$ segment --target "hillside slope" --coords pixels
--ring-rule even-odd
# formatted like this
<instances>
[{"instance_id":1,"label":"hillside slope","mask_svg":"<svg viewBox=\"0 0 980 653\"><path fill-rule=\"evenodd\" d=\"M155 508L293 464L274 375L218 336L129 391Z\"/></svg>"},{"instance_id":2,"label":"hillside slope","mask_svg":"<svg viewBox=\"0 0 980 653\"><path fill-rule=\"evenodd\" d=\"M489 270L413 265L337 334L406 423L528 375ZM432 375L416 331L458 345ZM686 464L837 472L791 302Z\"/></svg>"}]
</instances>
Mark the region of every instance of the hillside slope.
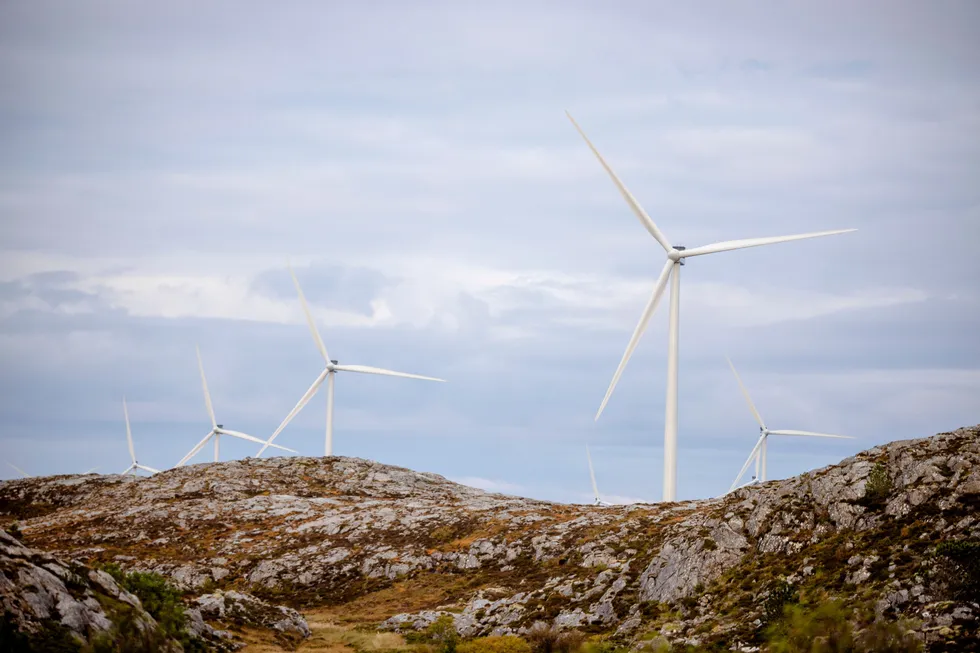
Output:
<instances>
[{"instance_id":1,"label":"hillside slope","mask_svg":"<svg viewBox=\"0 0 980 653\"><path fill-rule=\"evenodd\" d=\"M342 606L349 619L397 629L423 628L443 613L450 613L463 636L523 632L538 620L635 642L658 633L672 641L733 646L757 643L770 593L788 588L802 604L843 597L858 623L902 617L915 620L933 650L970 650L978 609L963 593L950 601L939 581L932 553L941 542L980 538L980 427L971 427L922 439L889 443L800 477L745 488L717 499L666 504L607 507L565 505L498 495L459 485L438 476L351 458L271 458L189 466L145 478L88 475L26 479L0 483L0 512L6 525L17 520L26 544L66 556L162 573L192 594L235 589L299 608ZM866 487L876 465L880 465L872 494Z\"/></svg>"}]
</instances>

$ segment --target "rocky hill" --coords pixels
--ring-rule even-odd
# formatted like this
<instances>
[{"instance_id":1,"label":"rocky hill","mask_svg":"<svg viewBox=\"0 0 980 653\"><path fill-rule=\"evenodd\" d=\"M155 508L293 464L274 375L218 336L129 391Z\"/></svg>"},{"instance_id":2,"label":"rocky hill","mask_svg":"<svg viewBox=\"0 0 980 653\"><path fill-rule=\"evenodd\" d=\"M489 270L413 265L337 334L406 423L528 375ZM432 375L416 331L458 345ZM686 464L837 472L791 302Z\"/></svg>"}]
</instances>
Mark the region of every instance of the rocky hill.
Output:
<instances>
[{"instance_id":1,"label":"rocky hill","mask_svg":"<svg viewBox=\"0 0 980 653\"><path fill-rule=\"evenodd\" d=\"M272 458L187 466L146 478L90 475L24 479L0 483L0 525L18 530L25 545L89 565L115 563L128 570L162 573L190 597L238 596L306 611L327 610L336 620L400 632L421 630L447 613L462 637L525 633L537 623L606 636L629 647L659 640L725 649L758 650L763 627L787 605L815 605L838 597L857 628L900 620L933 650L978 650L976 587L968 584L980 531L980 426L920 439L890 443L803 476L749 487L716 499L665 504L604 507L559 504L486 493L437 476L352 458ZM17 582L4 563L4 606ZM203 614L220 628L228 623L225 614Z\"/></svg>"}]
</instances>

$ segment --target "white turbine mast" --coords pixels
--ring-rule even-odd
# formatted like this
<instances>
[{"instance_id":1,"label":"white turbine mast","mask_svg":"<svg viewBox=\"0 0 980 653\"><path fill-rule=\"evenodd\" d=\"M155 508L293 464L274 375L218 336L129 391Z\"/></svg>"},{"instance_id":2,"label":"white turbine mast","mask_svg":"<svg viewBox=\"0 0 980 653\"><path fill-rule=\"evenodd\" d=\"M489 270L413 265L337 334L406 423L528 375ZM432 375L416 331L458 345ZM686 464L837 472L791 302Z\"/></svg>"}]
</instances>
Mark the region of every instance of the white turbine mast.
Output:
<instances>
[{"instance_id":1,"label":"white turbine mast","mask_svg":"<svg viewBox=\"0 0 980 653\"><path fill-rule=\"evenodd\" d=\"M745 463L735 479L729 491L734 491L737 487L740 480L754 460L756 467L756 473L751 482L746 484L766 482L767 478L767 439L769 435L802 436L842 439L855 439L851 436L845 436L797 430L772 430L768 429L753 402L735 367L730 359L726 357L733 372L743 395L750 409L760 426L760 437Z\"/></svg>"},{"instance_id":2,"label":"white turbine mast","mask_svg":"<svg viewBox=\"0 0 980 653\"><path fill-rule=\"evenodd\" d=\"M261 444L265 446L273 446L278 449L294 453L296 451L278 445L274 445L257 437L237 431L226 429L222 425L217 423L207 383L200 352L199 347L196 347L196 352L206 407L211 421L212 427L205 437L182 459L177 463L176 467L181 467L192 458L213 438L214 442L214 462L219 462L220 448L220 436L225 435Z\"/></svg>"},{"instance_id":3,"label":"white turbine mast","mask_svg":"<svg viewBox=\"0 0 980 653\"><path fill-rule=\"evenodd\" d=\"M18 472L22 477L27 478L32 478L32 476L17 466L12 463L11 464L8 460L7 464L12 468Z\"/></svg>"},{"instance_id":4,"label":"white turbine mast","mask_svg":"<svg viewBox=\"0 0 980 653\"><path fill-rule=\"evenodd\" d=\"M608 506L613 505L601 500L598 488L591 457L588 445L586 445L586 450L591 481L594 497L594 504L598 506Z\"/></svg>"},{"instance_id":5,"label":"white turbine mast","mask_svg":"<svg viewBox=\"0 0 980 653\"><path fill-rule=\"evenodd\" d=\"M669 322L664 445L663 501L673 501L676 497L678 400L679 315L680 267L686 258L758 246L851 232L856 229L846 229L777 237L757 238L722 242L688 249L677 245L672 245L614 172L569 113L565 111L567 116L610 177L640 222L665 251L667 259L656 283L650 299L641 316L595 417L598 420L649 322L669 281L671 286Z\"/></svg>"},{"instance_id":6,"label":"white turbine mast","mask_svg":"<svg viewBox=\"0 0 980 653\"><path fill-rule=\"evenodd\" d=\"M325 456L332 456L334 389L334 378L336 373L341 371L381 375L441 382L445 379L393 371L369 366L340 364L335 360L330 358L317 328L301 287L291 265L286 263L298 294L310 330L316 345L325 363L324 369L259 451L257 457L262 455L266 448L273 445L272 443L290 422L314 396L325 380L327 381L327 396L325 446Z\"/></svg>"},{"instance_id":7,"label":"white turbine mast","mask_svg":"<svg viewBox=\"0 0 980 653\"><path fill-rule=\"evenodd\" d=\"M138 463L135 452L131 431L126 401L123 397L123 405L128 447L132 463L121 475L125 475L131 472L135 475L138 469L151 473L159 473L159 470Z\"/></svg>"}]
</instances>

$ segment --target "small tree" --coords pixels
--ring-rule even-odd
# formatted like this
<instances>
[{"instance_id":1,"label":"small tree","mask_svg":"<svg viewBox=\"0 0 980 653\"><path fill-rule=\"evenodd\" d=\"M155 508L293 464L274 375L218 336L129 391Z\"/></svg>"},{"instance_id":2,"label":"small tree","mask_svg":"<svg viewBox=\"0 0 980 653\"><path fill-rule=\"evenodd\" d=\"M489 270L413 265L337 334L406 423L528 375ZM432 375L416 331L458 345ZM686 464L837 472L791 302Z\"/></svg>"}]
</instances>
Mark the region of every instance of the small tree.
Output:
<instances>
[{"instance_id":1,"label":"small tree","mask_svg":"<svg viewBox=\"0 0 980 653\"><path fill-rule=\"evenodd\" d=\"M934 556L935 560L934 585L938 594L949 600L961 600L980 603L980 541L960 540L943 542L937 546Z\"/></svg>"},{"instance_id":2,"label":"small tree","mask_svg":"<svg viewBox=\"0 0 980 653\"><path fill-rule=\"evenodd\" d=\"M788 583L785 579L779 579L773 583L770 587L768 595L763 603L762 628L766 628L772 624L782 619L786 606L798 602L798 593L792 584Z\"/></svg>"},{"instance_id":3,"label":"small tree","mask_svg":"<svg viewBox=\"0 0 980 653\"><path fill-rule=\"evenodd\" d=\"M863 499L863 504L869 507L881 505L886 501L892 490L892 481L888 473L887 467L881 463L876 463L869 474L865 487L865 493Z\"/></svg>"},{"instance_id":4,"label":"small tree","mask_svg":"<svg viewBox=\"0 0 980 653\"><path fill-rule=\"evenodd\" d=\"M429 637L439 648L440 653L456 653L460 639L455 627L455 621L453 616L449 614L444 614L428 627L427 632Z\"/></svg>"}]
</instances>

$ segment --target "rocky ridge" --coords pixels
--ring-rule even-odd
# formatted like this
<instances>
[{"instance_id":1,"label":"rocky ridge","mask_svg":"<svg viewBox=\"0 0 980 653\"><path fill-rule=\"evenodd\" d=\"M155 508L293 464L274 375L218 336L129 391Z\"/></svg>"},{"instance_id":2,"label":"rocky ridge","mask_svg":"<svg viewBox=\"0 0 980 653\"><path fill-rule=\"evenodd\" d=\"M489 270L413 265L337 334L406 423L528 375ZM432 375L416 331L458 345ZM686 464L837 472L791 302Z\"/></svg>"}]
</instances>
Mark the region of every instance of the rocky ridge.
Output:
<instances>
[{"instance_id":1,"label":"rocky ridge","mask_svg":"<svg viewBox=\"0 0 980 653\"><path fill-rule=\"evenodd\" d=\"M921 439L890 443L803 476L744 488L717 499L666 504L605 507L566 505L492 494L456 484L438 476L351 458L271 458L189 466L144 478L109 476L63 476L0 483L0 514L19 523L25 542L56 554L163 573L190 593L249 592L271 602L297 606L350 605L397 588L407 597L377 624L390 629L423 628L441 614L451 614L463 636L525 632L537 622L612 634L637 643L655 634L674 641L750 646L761 624L764 602L775 582L790 583L803 598L846 597L864 619L916 619L926 641L936 644L962 639L979 614L976 604L940 600L930 582L930 553L938 542L980 537L980 429L972 427ZM888 491L879 503L866 501L867 477L878 463L887 471Z\"/></svg>"}]
</instances>

